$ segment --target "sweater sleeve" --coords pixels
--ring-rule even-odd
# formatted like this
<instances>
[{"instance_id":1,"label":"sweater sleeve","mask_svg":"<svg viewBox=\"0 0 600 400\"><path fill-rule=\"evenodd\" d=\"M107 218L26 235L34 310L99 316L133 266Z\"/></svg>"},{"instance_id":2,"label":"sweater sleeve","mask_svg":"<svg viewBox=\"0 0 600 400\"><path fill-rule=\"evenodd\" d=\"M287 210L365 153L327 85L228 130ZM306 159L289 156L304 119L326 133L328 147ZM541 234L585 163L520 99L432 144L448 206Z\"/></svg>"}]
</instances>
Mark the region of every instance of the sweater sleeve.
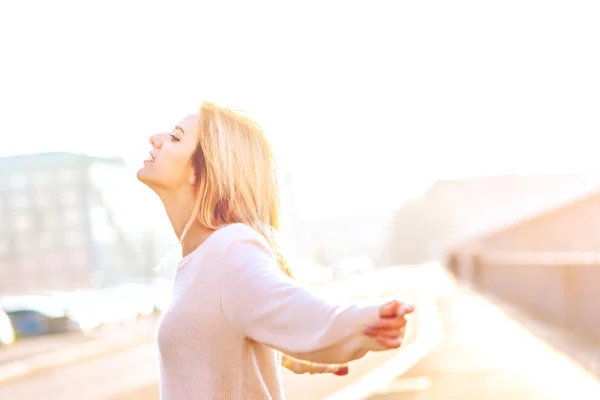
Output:
<instances>
[{"instance_id":1,"label":"sweater sleeve","mask_svg":"<svg viewBox=\"0 0 600 400\"><path fill-rule=\"evenodd\" d=\"M344 363L360 358L370 351L384 350L386 348L375 340L363 334L364 328L378 320L380 304L370 305L337 305L329 302L281 272L274 256L266 244L258 238L235 240L225 249L218 267L221 303L224 312L234 327L244 336L276 349L295 358L320 363Z\"/></svg>"}]
</instances>

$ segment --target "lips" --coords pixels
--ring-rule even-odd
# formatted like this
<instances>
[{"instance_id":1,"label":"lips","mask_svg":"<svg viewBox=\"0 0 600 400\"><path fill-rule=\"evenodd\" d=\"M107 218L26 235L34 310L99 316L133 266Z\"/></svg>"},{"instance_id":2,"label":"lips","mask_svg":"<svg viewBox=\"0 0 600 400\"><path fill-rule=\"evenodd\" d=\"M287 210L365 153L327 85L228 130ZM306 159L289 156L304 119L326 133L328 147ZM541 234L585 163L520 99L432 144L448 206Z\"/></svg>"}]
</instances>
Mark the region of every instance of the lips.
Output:
<instances>
[{"instance_id":1,"label":"lips","mask_svg":"<svg viewBox=\"0 0 600 400\"><path fill-rule=\"evenodd\" d=\"M149 155L148 158L144 161L153 162L155 161L155 156L151 153L153 152L149 152Z\"/></svg>"}]
</instances>

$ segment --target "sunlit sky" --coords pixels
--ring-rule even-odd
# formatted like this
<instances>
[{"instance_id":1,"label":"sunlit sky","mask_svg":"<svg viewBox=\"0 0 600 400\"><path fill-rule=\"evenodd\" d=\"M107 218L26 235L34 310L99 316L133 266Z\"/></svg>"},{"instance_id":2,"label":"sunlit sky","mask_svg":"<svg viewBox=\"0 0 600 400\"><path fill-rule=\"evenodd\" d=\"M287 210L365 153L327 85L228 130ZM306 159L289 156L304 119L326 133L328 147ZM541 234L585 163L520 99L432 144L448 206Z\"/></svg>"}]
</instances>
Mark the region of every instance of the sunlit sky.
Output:
<instances>
[{"instance_id":1,"label":"sunlit sky","mask_svg":"<svg viewBox=\"0 0 600 400\"><path fill-rule=\"evenodd\" d=\"M69 151L126 157L136 163L146 156L148 134L170 127L204 100L245 108L264 126L276 149L281 166L294 171L298 204L305 215L346 213L358 210L393 208L437 179L485 174L596 171L600 162L596 142L600 124L600 7L595 1L507 1L499 2L472 1L438 2L356 1L250 2L34 1L2 2L0 6L0 131L4 139L0 155L48 151Z\"/></svg>"}]
</instances>

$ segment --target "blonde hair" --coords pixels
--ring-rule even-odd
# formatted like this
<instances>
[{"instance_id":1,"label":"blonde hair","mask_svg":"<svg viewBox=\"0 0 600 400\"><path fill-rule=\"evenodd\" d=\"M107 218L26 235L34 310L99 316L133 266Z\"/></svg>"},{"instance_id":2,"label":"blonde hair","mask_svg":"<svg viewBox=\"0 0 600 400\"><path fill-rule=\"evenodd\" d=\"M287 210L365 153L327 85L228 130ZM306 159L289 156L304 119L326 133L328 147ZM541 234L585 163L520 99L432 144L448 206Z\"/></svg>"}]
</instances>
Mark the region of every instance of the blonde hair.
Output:
<instances>
[{"instance_id":1,"label":"blonde hair","mask_svg":"<svg viewBox=\"0 0 600 400\"><path fill-rule=\"evenodd\" d=\"M193 223L197 222L211 230L233 223L243 223L252 227L265 238L275 255L282 271L288 275L292 275L287 263L280 250L276 236L280 228L280 198L274 154L265 136L262 128L242 111L218 106L207 101L200 106L199 121L199 142L193 157L194 168L196 173L196 190L197 200L190 218L179 239L183 240Z\"/></svg>"}]
</instances>

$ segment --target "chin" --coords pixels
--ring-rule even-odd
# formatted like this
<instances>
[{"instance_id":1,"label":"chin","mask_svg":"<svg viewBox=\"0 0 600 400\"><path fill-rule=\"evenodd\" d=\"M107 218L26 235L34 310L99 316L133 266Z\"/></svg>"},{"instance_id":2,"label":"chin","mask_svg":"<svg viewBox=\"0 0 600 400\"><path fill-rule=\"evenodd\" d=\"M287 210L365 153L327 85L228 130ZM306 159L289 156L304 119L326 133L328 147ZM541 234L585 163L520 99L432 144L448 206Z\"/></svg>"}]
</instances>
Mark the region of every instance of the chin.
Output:
<instances>
[{"instance_id":1,"label":"chin","mask_svg":"<svg viewBox=\"0 0 600 400\"><path fill-rule=\"evenodd\" d=\"M143 168L139 169L136 175L137 179L142 183L150 187L152 186L151 181L152 183L152 180L147 171L142 167Z\"/></svg>"},{"instance_id":2,"label":"chin","mask_svg":"<svg viewBox=\"0 0 600 400\"><path fill-rule=\"evenodd\" d=\"M157 193L163 185L161 185L160 181L155 178L151 172L143 168L142 168L137 172L136 176L138 180L153 191Z\"/></svg>"}]
</instances>

